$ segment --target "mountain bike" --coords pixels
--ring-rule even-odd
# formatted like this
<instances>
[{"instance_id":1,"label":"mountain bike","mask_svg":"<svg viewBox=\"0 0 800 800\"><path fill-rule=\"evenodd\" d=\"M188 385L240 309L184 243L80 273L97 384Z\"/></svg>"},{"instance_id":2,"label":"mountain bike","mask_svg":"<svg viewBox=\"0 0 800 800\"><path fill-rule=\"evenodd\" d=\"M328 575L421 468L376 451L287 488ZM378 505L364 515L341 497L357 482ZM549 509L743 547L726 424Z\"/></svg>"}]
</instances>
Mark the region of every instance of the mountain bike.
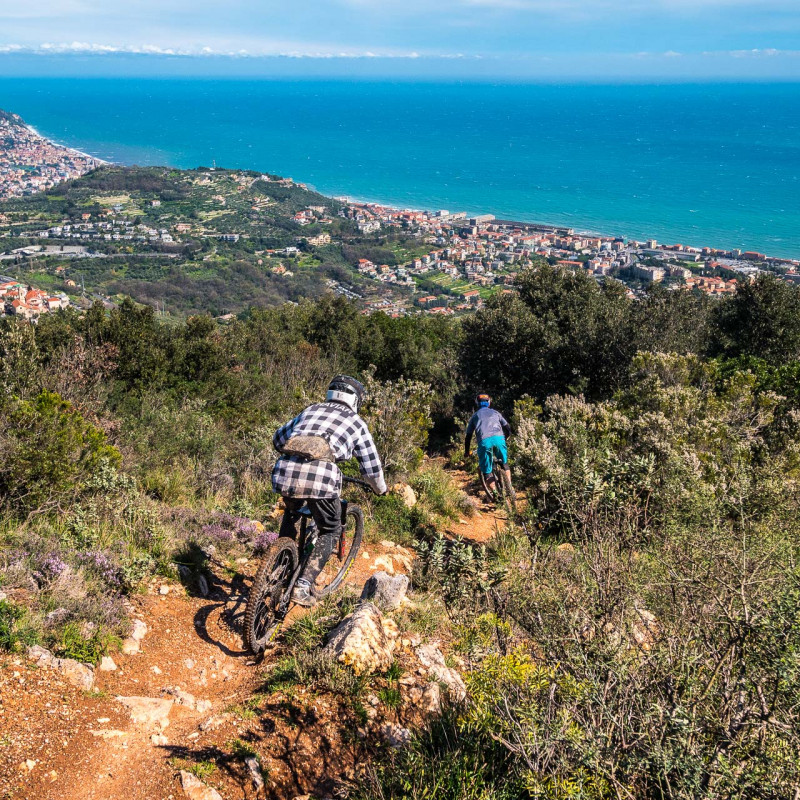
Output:
<instances>
[{"instance_id":1,"label":"mountain bike","mask_svg":"<svg viewBox=\"0 0 800 800\"><path fill-rule=\"evenodd\" d=\"M489 502L493 504L504 505L511 516L516 514L516 493L506 471L504 463L496 458L494 452L492 452L492 474L495 480L496 494L492 492L487 477L479 468L478 470L482 486L485 494Z\"/></svg>"},{"instance_id":2,"label":"mountain bike","mask_svg":"<svg viewBox=\"0 0 800 800\"><path fill-rule=\"evenodd\" d=\"M299 511L299 529L294 537L280 537L272 543L263 558L250 590L244 621L244 640L248 650L259 656L278 632L291 607L291 597L294 585L306 566L317 537L317 528L306 504ZM357 506L341 498L341 531L338 543L317 581L314 592L318 600L327 597L339 587L349 572L360 548L364 530L363 511ZM367 491L373 491L369 484L359 479L343 477L344 483L357 486Z\"/></svg>"}]
</instances>

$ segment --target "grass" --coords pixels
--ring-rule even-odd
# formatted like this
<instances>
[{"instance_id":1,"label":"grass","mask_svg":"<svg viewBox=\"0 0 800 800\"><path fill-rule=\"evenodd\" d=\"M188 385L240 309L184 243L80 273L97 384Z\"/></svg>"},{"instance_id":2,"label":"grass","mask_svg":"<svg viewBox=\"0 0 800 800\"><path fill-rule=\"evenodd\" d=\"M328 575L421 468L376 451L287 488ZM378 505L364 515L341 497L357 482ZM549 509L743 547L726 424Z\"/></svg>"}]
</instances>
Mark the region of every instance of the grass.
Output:
<instances>
[{"instance_id":1,"label":"grass","mask_svg":"<svg viewBox=\"0 0 800 800\"><path fill-rule=\"evenodd\" d=\"M216 771L217 767L215 763L207 760L198 762L190 762L185 759L174 756L167 760L169 764L176 770L184 770L191 773L200 780L205 781Z\"/></svg>"},{"instance_id":2,"label":"grass","mask_svg":"<svg viewBox=\"0 0 800 800\"><path fill-rule=\"evenodd\" d=\"M231 739L227 744L227 746L231 751L233 756L242 760L253 757L260 761L258 754L254 748L248 743L239 738Z\"/></svg>"},{"instance_id":3,"label":"grass","mask_svg":"<svg viewBox=\"0 0 800 800\"><path fill-rule=\"evenodd\" d=\"M396 709L401 705L402 699L401 693L399 688L395 686L391 686L379 689L378 696L382 703L391 709Z\"/></svg>"}]
</instances>

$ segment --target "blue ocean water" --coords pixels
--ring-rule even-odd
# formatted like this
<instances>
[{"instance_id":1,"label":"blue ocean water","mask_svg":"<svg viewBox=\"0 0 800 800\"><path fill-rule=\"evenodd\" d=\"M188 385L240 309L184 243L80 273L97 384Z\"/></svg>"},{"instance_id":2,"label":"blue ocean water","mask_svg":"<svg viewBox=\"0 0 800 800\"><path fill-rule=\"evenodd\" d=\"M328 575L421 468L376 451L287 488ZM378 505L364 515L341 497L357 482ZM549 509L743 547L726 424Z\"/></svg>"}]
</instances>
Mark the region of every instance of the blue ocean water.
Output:
<instances>
[{"instance_id":1,"label":"blue ocean water","mask_svg":"<svg viewBox=\"0 0 800 800\"><path fill-rule=\"evenodd\" d=\"M374 200L407 207L490 212L499 217L566 225L580 229L689 244L756 249L774 255L800 257L800 84L611 85L555 85L292 80L130 79L0 79L0 108L17 112L45 135L108 160L135 164L213 165L269 171L309 183L324 193Z\"/></svg>"}]
</instances>

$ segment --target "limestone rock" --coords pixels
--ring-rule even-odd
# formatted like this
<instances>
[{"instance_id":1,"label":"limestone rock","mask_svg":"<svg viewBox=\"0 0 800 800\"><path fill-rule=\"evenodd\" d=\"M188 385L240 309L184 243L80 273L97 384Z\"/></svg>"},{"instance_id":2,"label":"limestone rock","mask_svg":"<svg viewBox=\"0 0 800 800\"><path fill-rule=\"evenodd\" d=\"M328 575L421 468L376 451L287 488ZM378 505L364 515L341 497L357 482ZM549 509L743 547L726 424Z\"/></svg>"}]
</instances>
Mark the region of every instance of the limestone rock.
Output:
<instances>
[{"instance_id":1,"label":"limestone rock","mask_svg":"<svg viewBox=\"0 0 800 800\"><path fill-rule=\"evenodd\" d=\"M398 608L406 595L409 584L408 576L402 575L392 576L382 570L371 576L364 585L361 596L361 600L371 600L383 609L390 610Z\"/></svg>"},{"instance_id":2,"label":"limestone rock","mask_svg":"<svg viewBox=\"0 0 800 800\"><path fill-rule=\"evenodd\" d=\"M417 501L416 495L412 487L405 483L397 482L392 488L392 493L398 495L402 499L405 506L410 509L416 505Z\"/></svg>"},{"instance_id":3,"label":"limestone rock","mask_svg":"<svg viewBox=\"0 0 800 800\"><path fill-rule=\"evenodd\" d=\"M373 568L377 570L383 570L390 575L395 575L395 570L393 561L390 555L380 555L375 558L373 565Z\"/></svg>"},{"instance_id":4,"label":"limestone rock","mask_svg":"<svg viewBox=\"0 0 800 800\"><path fill-rule=\"evenodd\" d=\"M441 690L438 682L429 682L424 687L414 686L409 690L408 697L408 703L424 715L434 715L439 713L441 709Z\"/></svg>"},{"instance_id":5,"label":"limestone rock","mask_svg":"<svg viewBox=\"0 0 800 800\"><path fill-rule=\"evenodd\" d=\"M264 790L265 786L262 771L258 760L254 756L250 756L245 759L245 764L249 772L254 791L258 794Z\"/></svg>"},{"instance_id":6,"label":"limestone rock","mask_svg":"<svg viewBox=\"0 0 800 800\"><path fill-rule=\"evenodd\" d=\"M108 656L104 656L101 660L99 667L100 671L114 671L118 668L112 658Z\"/></svg>"},{"instance_id":7,"label":"limestone rock","mask_svg":"<svg viewBox=\"0 0 800 800\"><path fill-rule=\"evenodd\" d=\"M197 576L196 581L197 587L199 594L203 597L208 597L210 591L209 588L208 582L205 576L201 574Z\"/></svg>"},{"instance_id":8,"label":"limestone rock","mask_svg":"<svg viewBox=\"0 0 800 800\"><path fill-rule=\"evenodd\" d=\"M330 633L328 642L324 650L341 662L351 666L357 675L387 670L393 662L393 653L397 635L397 627L389 620L384 620L378 608L373 603L363 602Z\"/></svg>"},{"instance_id":9,"label":"limestone rock","mask_svg":"<svg viewBox=\"0 0 800 800\"><path fill-rule=\"evenodd\" d=\"M177 686L165 688L163 691L175 698L174 702L201 713L206 713L210 710L212 705L210 701L206 700L197 700L195 696Z\"/></svg>"},{"instance_id":10,"label":"limestone rock","mask_svg":"<svg viewBox=\"0 0 800 800\"><path fill-rule=\"evenodd\" d=\"M91 690L94 684L94 671L92 667L72 659L56 659L55 667L69 683L85 691Z\"/></svg>"},{"instance_id":11,"label":"limestone rock","mask_svg":"<svg viewBox=\"0 0 800 800\"><path fill-rule=\"evenodd\" d=\"M132 631L130 637L135 640L141 642L142 640L148 632L148 626L141 619L136 619L133 623Z\"/></svg>"},{"instance_id":12,"label":"limestone rock","mask_svg":"<svg viewBox=\"0 0 800 800\"><path fill-rule=\"evenodd\" d=\"M170 590L170 587L166 585L162 585L159 589L159 593L161 596L165 596L169 594Z\"/></svg>"},{"instance_id":13,"label":"limestone rock","mask_svg":"<svg viewBox=\"0 0 800 800\"><path fill-rule=\"evenodd\" d=\"M387 723L380 727L381 734L386 740L390 747L395 748L400 748L409 744L412 737L411 730L393 723Z\"/></svg>"},{"instance_id":14,"label":"limestone rock","mask_svg":"<svg viewBox=\"0 0 800 800\"><path fill-rule=\"evenodd\" d=\"M179 686L174 686L163 689L164 692L175 698L174 702L179 705L182 705L193 709L196 704L196 698L190 693L185 691Z\"/></svg>"},{"instance_id":15,"label":"limestone rock","mask_svg":"<svg viewBox=\"0 0 800 800\"><path fill-rule=\"evenodd\" d=\"M128 655L134 655L140 652L140 644L138 640L128 637L123 642L121 650L123 654Z\"/></svg>"},{"instance_id":16,"label":"limestone rock","mask_svg":"<svg viewBox=\"0 0 800 800\"><path fill-rule=\"evenodd\" d=\"M105 729L101 730L94 730L90 729L89 732L93 736L102 738L105 740L127 736L127 731Z\"/></svg>"},{"instance_id":17,"label":"limestone rock","mask_svg":"<svg viewBox=\"0 0 800 800\"><path fill-rule=\"evenodd\" d=\"M90 690L94 684L94 672L93 667L79 662L73 659L64 659L55 657L48 649L35 645L27 649L27 658L40 667L49 667L57 670L70 684L86 691Z\"/></svg>"},{"instance_id":18,"label":"limestone rock","mask_svg":"<svg viewBox=\"0 0 800 800\"><path fill-rule=\"evenodd\" d=\"M190 800L223 800L220 794L214 789L209 787L192 774L182 769L180 773L182 787L185 794Z\"/></svg>"},{"instance_id":19,"label":"limestone rock","mask_svg":"<svg viewBox=\"0 0 800 800\"><path fill-rule=\"evenodd\" d=\"M27 655L28 659L36 663L38 667L52 666L55 658L49 650L38 645L35 645L27 648Z\"/></svg>"},{"instance_id":20,"label":"limestone rock","mask_svg":"<svg viewBox=\"0 0 800 800\"><path fill-rule=\"evenodd\" d=\"M230 719L231 715L228 713L223 713L211 717L207 719L199 725L200 730L205 731L213 730L223 725Z\"/></svg>"},{"instance_id":21,"label":"limestone rock","mask_svg":"<svg viewBox=\"0 0 800 800\"><path fill-rule=\"evenodd\" d=\"M415 652L421 664L427 669L429 674L447 687L451 699L457 702L463 701L466 697L466 688L462 678L456 670L448 667L440 650L432 645L420 645Z\"/></svg>"},{"instance_id":22,"label":"limestone rock","mask_svg":"<svg viewBox=\"0 0 800 800\"><path fill-rule=\"evenodd\" d=\"M661 627L657 619L653 613L645 609L639 608L634 609L634 619L632 625L632 636L635 643L643 650L651 650L661 633Z\"/></svg>"},{"instance_id":23,"label":"limestone rock","mask_svg":"<svg viewBox=\"0 0 800 800\"><path fill-rule=\"evenodd\" d=\"M153 734L151 737L151 743L155 746L168 746L168 738L161 734Z\"/></svg>"},{"instance_id":24,"label":"limestone rock","mask_svg":"<svg viewBox=\"0 0 800 800\"><path fill-rule=\"evenodd\" d=\"M132 722L139 725L150 727L157 727L163 730L169 725L169 715L173 705L173 699L152 698L137 696L118 696L117 700L129 709Z\"/></svg>"}]
</instances>

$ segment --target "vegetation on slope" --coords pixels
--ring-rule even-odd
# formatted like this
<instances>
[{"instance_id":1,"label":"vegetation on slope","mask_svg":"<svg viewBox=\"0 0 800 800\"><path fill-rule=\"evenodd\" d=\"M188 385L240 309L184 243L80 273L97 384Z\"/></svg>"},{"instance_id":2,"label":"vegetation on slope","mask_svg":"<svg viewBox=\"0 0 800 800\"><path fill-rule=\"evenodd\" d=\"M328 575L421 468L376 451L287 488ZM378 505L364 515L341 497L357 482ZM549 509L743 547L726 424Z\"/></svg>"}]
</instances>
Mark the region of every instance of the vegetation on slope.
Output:
<instances>
[{"instance_id":1,"label":"vegetation on slope","mask_svg":"<svg viewBox=\"0 0 800 800\"><path fill-rule=\"evenodd\" d=\"M224 329L202 315L168 328L150 310L126 301L117 310L47 315L36 327L5 320L0 331L0 484L2 490L0 644L11 649L39 639L66 653L94 660L125 631L124 597L155 571L173 571L176 560L203 559L203 546L258 548L252 518L267 518L276 500L270 489L271 435L279 423L320 395L330 375L341 370L366 376L373 400L366 411L386 460L425 495L419 514L401 509L395 498L376 498L369 508L374 534L416 540L420 555L414 584L447 610L446 634L467 665L471 701L421 731L413 747L380 760L359 792L365 797L710 798L791 796L800 779L797 772L800 647L797 504L799 316L795 313L800 290L766 277L717 302L656 290L641 304L572 274L545 267L520 276L518 296L497 298L461 325L444 320L365 317L340 297L256 312ZM514 425L515 478L529 499L525 517L485 550L436 535L436 517L459 512L444 479L434 472L413 476L425 447L444 447L465 417L475 388L487 389ZM296 654L292 667L323 681L325 674Z\"/></svg>"}]
</instances>

